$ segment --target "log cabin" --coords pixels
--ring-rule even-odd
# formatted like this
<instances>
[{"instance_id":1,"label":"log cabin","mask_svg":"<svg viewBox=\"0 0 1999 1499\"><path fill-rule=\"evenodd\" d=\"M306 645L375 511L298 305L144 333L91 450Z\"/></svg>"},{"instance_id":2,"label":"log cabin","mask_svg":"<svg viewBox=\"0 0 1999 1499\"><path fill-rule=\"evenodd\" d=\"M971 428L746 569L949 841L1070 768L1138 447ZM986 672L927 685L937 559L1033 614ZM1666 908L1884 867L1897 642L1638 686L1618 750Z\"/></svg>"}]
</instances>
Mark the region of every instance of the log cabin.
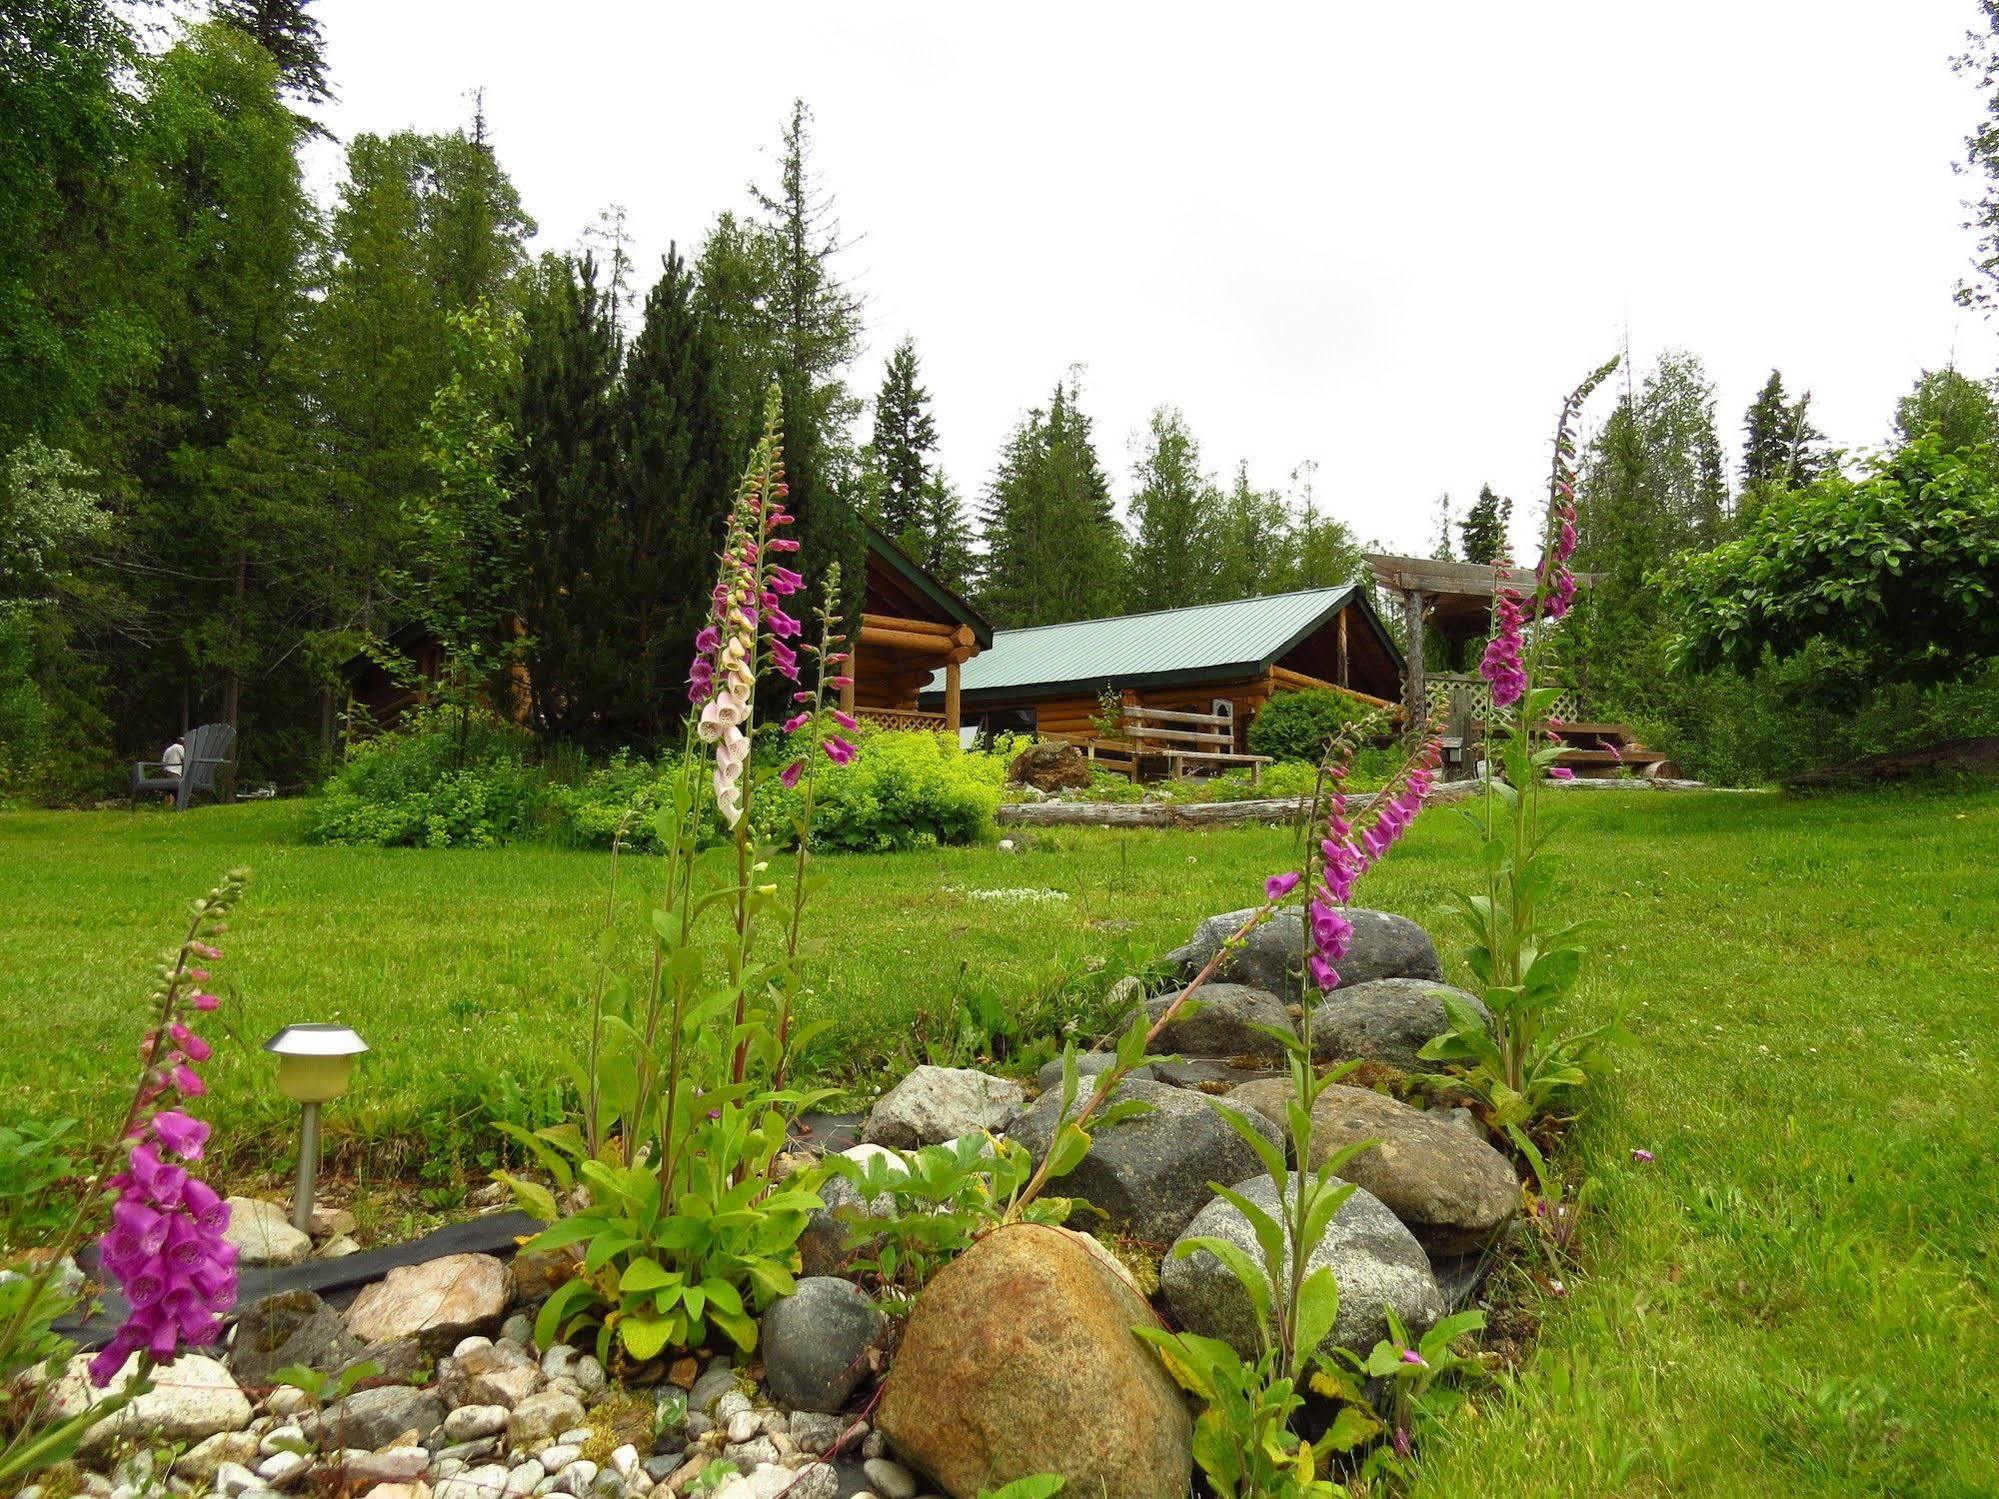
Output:
<instances>
[{"instance_id":1,"label":"log cabin","mask_svg":"<svg viewBox=\"0 0 1999 1499\"><path fill-rule=\"evenodd\" d=\"M1209 713L1228 703L1237 753L1246 749L1246 730L1273 693L1318 688L1341 690L1392 711L1401 692L1403 662L1395 641L1376 613L1366 588L1346 585L1112 618L993 632L989 648L963 662L954 675L938 671L920 697L924 707L937 708L956 698L959 717L986 732L1029 732L1051 737L1092 737L1104 693L1116 693L1127 706Z\"/></svg>"},{"instance_id":2,"label":"log cabin","mask_svg":"<svg viewBox=\"0 0 1999 1499\"><path fill-rule=\"evenodd\" d=\"M853 681L840 695L843 709L884 728L956 731L960 727L955 695L950 689L962 666L993 642L993 627L965 601L870 524L866 524L865 585L848 675ZM387 636L385 646L408 661L411 671L398 678L367 653L346 662L350 725L361 730L390 728L425 695L422 683L439 672L443 657L436 641L419 626L407 625ZM513 684L512 711L517 722L527 717L529 696L524 679ZM918 696L934 676L942 684L935 709L924 710Z\"/></svg>"}]
</instances>

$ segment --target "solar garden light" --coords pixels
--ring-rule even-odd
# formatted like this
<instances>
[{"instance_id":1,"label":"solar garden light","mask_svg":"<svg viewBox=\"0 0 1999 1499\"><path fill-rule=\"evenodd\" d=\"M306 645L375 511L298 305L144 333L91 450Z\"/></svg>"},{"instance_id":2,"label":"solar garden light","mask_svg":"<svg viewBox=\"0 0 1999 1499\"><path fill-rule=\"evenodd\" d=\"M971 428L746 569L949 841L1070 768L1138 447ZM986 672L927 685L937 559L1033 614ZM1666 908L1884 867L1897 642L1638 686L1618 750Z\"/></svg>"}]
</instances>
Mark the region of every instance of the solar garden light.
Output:
<instances>
[{"instance_id":1,"label":"solar garden light","mask_svg":"<svg viewBox=\"0 0 1999 1499\"><path fill-rule=\"evenodd\" d=\"M301 1139L292 1220L299 1231L310 1232L320 1147L320 1106L345 1094L351 1081L355 1056L370 1049L360 1036L348 1026L320 1023L288 1025L264 1044L264 1049L278 1056L277 1086L282 1094L302 1105Z\"/></svg>"}]
</instances>

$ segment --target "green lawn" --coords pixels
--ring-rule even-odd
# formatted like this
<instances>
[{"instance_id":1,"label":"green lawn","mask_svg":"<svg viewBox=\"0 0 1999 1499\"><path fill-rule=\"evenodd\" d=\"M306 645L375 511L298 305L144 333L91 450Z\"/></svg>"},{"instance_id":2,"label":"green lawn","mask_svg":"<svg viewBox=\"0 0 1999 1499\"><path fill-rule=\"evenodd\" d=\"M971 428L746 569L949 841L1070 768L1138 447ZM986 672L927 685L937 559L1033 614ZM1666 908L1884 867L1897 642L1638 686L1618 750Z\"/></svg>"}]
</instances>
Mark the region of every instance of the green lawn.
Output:
<instances>
[{"instance_id":1,"label":"green lawn","mask_svg":"<svg viewBox=\"0 0 1999 1499\"><path fill-rule=\"evenodd\" d=\"M1794 800L1771 796L1574 794L1565 800L1568 898L1599 925L1580 1005L1592 1017L1625 1005L1637 1036L1578 1134L1577 1161L1602 1191L1586 1240L1593 1269L1548 1309L1538 1353L1508 1395L1479 1399L1423 1463L1424 1494L1990 1494L1999 1489L1989 1392L1998 1363L1999 1131L1987 1100L1999 1062L1999 790ZM232 862L258 872L221 972L239 1037L210 1071L236 1163L283 1156L290 1134L253 1044L290 1019L345 1019L375 1043L356 1094L331 1111L349 1165L364 1172L475 1170L489 1107L527 1118L554 1106L552 1057L574 1042L607 856L543 851L367 852L299 846L295 807L261 806L165 815L56 814L0 816L0 990L18 1032L0 1056L0 1117L84 1111L115 1091L134 1042L146 962L172 936L183 903ZM826 860L833 877L816 923L828 965L814 1004L836 1023L817 1060L836 1080L861 1081L909 1055L923 1018L947 1015L955 993L1087 1010L1111 979L1180 939L1199 913L1248 903L1265 873L1292 863L1282 831L1199 834L1062 833L1019 855L984 849ZM1455 816L1433 811L1364 889L1367 901L1419 917L1442 933L1441 899L1466 874L1470 842ZM1060 890L1068 899L1007 903L971 894L1005 887Z\"/></svg>"}]
</instances>

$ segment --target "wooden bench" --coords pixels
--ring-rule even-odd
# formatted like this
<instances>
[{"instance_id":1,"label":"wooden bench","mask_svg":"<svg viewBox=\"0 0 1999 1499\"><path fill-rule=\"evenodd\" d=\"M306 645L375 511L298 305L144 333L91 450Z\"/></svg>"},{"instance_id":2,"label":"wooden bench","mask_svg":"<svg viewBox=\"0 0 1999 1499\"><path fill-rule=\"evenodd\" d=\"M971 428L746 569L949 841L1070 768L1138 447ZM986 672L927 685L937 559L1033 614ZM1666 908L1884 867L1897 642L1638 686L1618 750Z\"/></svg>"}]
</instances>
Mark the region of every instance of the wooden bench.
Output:
<instances>
[{"instance_id":1,"label":"wooden bench","mask_svg":"<svg viewBox=\"0 0 1999 1499\"><path fill-rule=\"evenodd\" d=\"M1123 710L1123 727L1136 759L1151 757L1164 761L1169 779L1181 779L1189 763L1220 768L1248 766L1252 785L1260 784L1262 768L1272 762L1273 757L1234 752L1234 722L1232 713L1200 713L1129 706Z\"/></svg>"}]
</instances>

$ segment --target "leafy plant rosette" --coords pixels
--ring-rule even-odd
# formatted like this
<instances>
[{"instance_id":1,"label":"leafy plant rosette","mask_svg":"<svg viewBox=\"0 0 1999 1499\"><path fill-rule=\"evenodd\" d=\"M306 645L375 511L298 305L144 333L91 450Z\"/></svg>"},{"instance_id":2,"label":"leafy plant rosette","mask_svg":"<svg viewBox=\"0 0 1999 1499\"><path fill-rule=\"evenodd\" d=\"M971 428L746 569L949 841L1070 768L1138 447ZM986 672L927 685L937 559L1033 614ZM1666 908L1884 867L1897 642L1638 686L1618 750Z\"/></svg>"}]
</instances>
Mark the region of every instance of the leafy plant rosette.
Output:
<instances>
[{"instance_id":1,"label":"leafy plant rosette","mask_svg":"<svg viewBox=\"0 0 1999 1499\"><path fill-rule=\"evenodd\" d=\"M852 719L827 703L826 692L847 684L833 604L818 608L815 642L784 606L806 581L778 559L798 548L789 537L777 396L772 392L762 438L733 505L709 622L695 641L689 734L653 820L662 871L660 897L650 912L651 959L638 977L615 973L616 857L583 1049L568 1065L582 1102L579 1118L540 1132L508 1130L547 1170L551 1186L501 1171L523 1208L550 1222L522 1251L567 1253L570 1271L541 1309L535 1335L544 1344L590 1336L607 1367L649 1362L673 1348L702 1346L716 1331L746 1353L757 1346L757 1313L793 1288L799 1236L820 1200L807 1178L781 1181L779 1163L790 1120L826 1094L788 1086L788 1061L817 1028L793 1024L806 973L802 912L823 881L811 869L818 768L853 760ZM791 684L794 713L783 725L795 755L779 769L752 756L758 683L772 675ZM788 852L759 831L759 795L768 787L793 809ZM825 599L838 598L837 566L827 568ZM811 687L800 687L805 656L817 659ZM773 921L781 928L775 945L758 939ZM717 846L710 831L719 823L730 836Z\"/></svg>"},{"instance_id":2,"label":"leafy plant rosette","mask_svg":"<svg viewBox=\"0 0 1999 1499\"><path fill-rule=\"evenodd\" d=\"M1511 564L1502 564L1494 608L1494 628L1480 665L1496 710L1487 725L1487 764L1504 772L1485 776L1481 801L1466 811L1478 832L1480 887L1455 901L1453 913L1471 940L1465 954L1491 1025L1461 998L1443 993L1449 1028L1422 1048L1421 1057L1448 1065L1444 1081L1476 1095L1494 1131L1529 1125L1570 1102L1584 1085L1595 1054L1622 1032L1618 1020L1564 1035L1554 1021L1579 978L1584 954L1575 925L1550 921L1558 863L1547 847L1550 828L1541 808L1546 781L1572 778L1558 764L1560 722L1551 716L1561 688L1551 683L1564 620L1578 588L1569 564L1577 543L1575 424L1584 401L1616 367L1615 359L1595 371L1566 399L1558 422L1541 559L1531 597L1507 584Z\"/></svg>"}]
</instances>

